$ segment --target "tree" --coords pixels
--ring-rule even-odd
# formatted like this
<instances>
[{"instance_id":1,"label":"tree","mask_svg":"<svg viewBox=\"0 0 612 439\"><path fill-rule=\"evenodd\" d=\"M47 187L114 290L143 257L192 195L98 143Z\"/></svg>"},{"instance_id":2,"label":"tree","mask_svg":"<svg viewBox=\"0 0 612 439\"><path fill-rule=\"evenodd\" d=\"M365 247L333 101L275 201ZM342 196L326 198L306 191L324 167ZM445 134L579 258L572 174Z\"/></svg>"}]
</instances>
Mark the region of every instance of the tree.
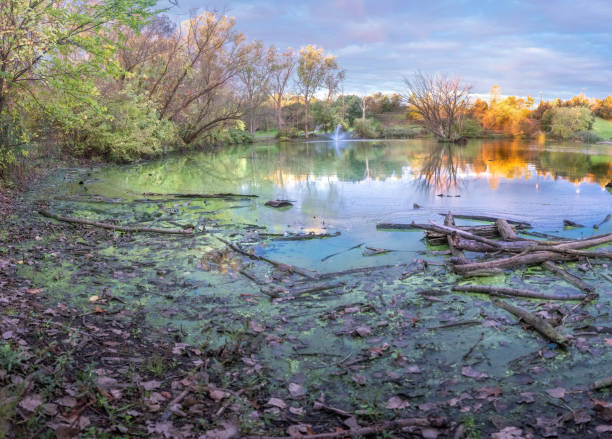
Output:
<instances>
[{"instance_id":1,"label":"tree","mask_svg":"<svg viewBox=\"0 0 612 439\"><path fill-rule=\"evenodd\" d=\"M304 101L305 111L305 138L309 139L309 108L310 102L313 96L322 86L327 76L332 72L338 69L338 66L335 57L329 55L323 56L323 49L312 45L300 49L297 68L297 86Z\"/></svg>"},{"instance_id":2,"label":"tree","mask_svg":"<svg viewBox=\"0 0 612 439\"><path fill-rule=\"evenodd\" d=\"M472 87L461 83L460 78L449 78L437 75L427 76L421 73L415 73L412 78L405 78L405 83L407 87L407 92L404 96L404 101L415 109L418 115L422 118L425 128L440 139L450 141L457 139L460 135L462 122L469 109L469 93Z\"/></svg>"},{"instance_id":3,"label":"tree","mask_svg":"<svg viewBox=\"0 0 612 439\"><path fill-rule=\"evenodd\" d=\"M342 82L345 78L346 72L344 69L339 71L330 71L325 77L325 85L327 89L327 102L331 101L338 91Z\"/></svg>"},{"instance_id":4,"label":"tree","mask_svg":"<svg viewBox=\"0 0 612 439\"><path fill-rule=\"evenodd\" d=\"M546 125L550 127L549 130L552 135L563 139L567 139L577 132L591 130L594 120L593 114L589 108L582 106L574 107L555 107L545 112L542 119L543 125L546 120Z\"/></svg>"},{"instance_id":5,"label":"tree","mask_svg":"<svg viewBox=\"0 0 612 439\"><path fill-rule=\"evenodd\" d=\"M235 19L219 15L213 11L207 11L199 15L193 16L181 23L180 27L165 43L167 48L164 52L139 66L137 71L140 75L142 84L151 99L158 104L160 119L168 120L176 124L182 141L186 144L190 144L203 137L212 130L236 123L242 115L241 102L233 91L236 87L229 87L246 64L249 48L244 42L244 35L234 30Z\"/></svg>"},{"instance_id":6,"label":"tree","mask_svg":"<svg viewBox=\"0 0 612 439\"><path fill-rule=\"evenodd\" d=\"M150 8L157 2L153 0L1 0L0 5L0 133L7 131L4 125L12 123L15 118L15 106L20 106L26 97L36 99L36 89L53 89L69 96L77 104L88 101L95 107L95 98L98 92L91 79L120 73L120 67L113 57L121 38L115 37L130 29L137 30L151 14ZM0 139L0 156L11 147L10 143ZM37 107L41 107L44 103L38 100Z\"/></svg>"},{"instance_id":7,"label":"tree","mask_svg":"<svg viewBox=\"0 0 612 439\"><path fill-rule=\"evenodd\" d=\"M281 130L284 124L282 114L282 105L288 83L295 68L295 56L294 51L290 48L281 53L276 51L272 46L273 63L271 70L270 91L270 95L274 103L277 129Z\"/></svg>"},{"instance_id":8,"label":"tree","mask_svg":"<svg viewBox=\"0 0 612 439\"><path fill-rule=\"evenodd\" d=\"M593 110L596 116L608 120L612 120L612 96L608 96L604 99L598 99L594 105Z\"/></svg>"},{"instance_id":9,"label":"tree","mask_svg":"<svg viewBox=\"0 0 612 439\"><path fill-rule=\"evenodd\" d=\"M265 50L262 42L256 41L248 47L244 65L238 73L238 77L244 89L246 104L247 122L249 133L254 134L255 130L255 116L257 110L269 95L271 69L273 65L274 55L273 49Z\"/></svg>"}]
</instances>

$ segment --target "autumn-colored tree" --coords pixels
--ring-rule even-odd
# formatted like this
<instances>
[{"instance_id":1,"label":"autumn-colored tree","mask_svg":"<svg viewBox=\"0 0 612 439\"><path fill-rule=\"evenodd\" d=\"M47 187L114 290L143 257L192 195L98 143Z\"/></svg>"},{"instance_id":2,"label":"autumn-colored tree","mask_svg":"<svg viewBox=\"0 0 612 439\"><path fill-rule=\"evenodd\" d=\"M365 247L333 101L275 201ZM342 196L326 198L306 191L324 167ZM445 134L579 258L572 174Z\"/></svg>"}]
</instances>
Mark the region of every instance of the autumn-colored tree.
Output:
<instances>
[{"instance_id":1,"label":"autumn-colored tree","mask_svg":"<svg viewBox=\"0 0 612 439\"><path fill-rule=\"evenodd\" d=\"M603 99L598 99L593 107L593 111L596 116L608 120L612 120L612 96L608 96Z\"/></svg>"},{"instance_id":2,"label":"autumn-colored tree","mask_svg":"<svg viewBox=\"0 0 612 439\"><path fill-rule=\"evenodd\" d=\"M323 49L312 45L309 45L300 49L297 68L297 84L301 95L304 101L305 111L305 121L304 123L306 140L309 138L309 106L313 96L323 85L326 77L338 69L338 65L334 56L328 55L324 56Z\"/></svg>"}]
</instances>

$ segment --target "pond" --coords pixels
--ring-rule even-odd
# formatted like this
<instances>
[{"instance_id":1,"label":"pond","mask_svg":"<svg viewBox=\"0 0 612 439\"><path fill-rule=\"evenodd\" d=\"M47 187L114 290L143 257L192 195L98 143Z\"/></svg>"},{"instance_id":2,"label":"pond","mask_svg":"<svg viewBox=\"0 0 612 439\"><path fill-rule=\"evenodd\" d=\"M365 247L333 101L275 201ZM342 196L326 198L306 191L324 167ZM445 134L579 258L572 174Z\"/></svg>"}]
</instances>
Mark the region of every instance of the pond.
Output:
<instances>
[{"instance_id":1,"label":"pond","mask_svg":"<svg viewBox=\"0 0 612 439\"><path fill-rule=\"evenodd\" d=\"M273 382L271 394L287 398L287 383L296 381L312 391L324 388L334 403L347 409L383 409L390 396L400 394L416 403L442 402L476 386L499 386L509 399L516 395L516 385L535 392L560 385L583 385L603 375L612 356L600 338L569 355L522 328L510 315L492 306L485 295L451 293L450 286L466 281L444 268L444 257L424 242L421 230L399 231L377 228L378 223L442 222L445 212L505 218L530 223L534 231L576 238L612 232L612 221L603 222L612 209L612 196L605 187L612 178L612 151L609 146L555 145L510 140L469 142L465 147L418 139L402 141L360 141L265 144L224 148L215 152L197 152L129 166L109 166L91 170L72 169L49 181L47 196L53 210L67 215L161 227L204 224L206 231L193 237L116 234L115 241L94 243L88 261L46 259L47 269L37 272L23 266L22 274L55 293L57 298L90 307L89 298L107 287L128 305L145 311L147 321L164 332L184 334L184 340L214 350L250 337L247 362ZM336 275L331 280L340 282L336 288L290 301L275 301L260 292L272 283L296 290L308 282L291 279L271 266L233 254L215 236L238 243L255 254L321 274L360 267L390 265L391 269L357 276ZM575 292L574 288L534 266L472 281L530 288L545 292ZM609 326L611 298L606 264L595 264L593 271L580 275L601 293L587 324ZM257 198L232 197L228 199L176 198L154 194L251 194ZM296 233L333 234L331 238L294 241L281 239ZM294 206L277 209L265 206L266 200L290 200ZM411 270L425 257L430 268L413 275ZM365 247L393 250L373 257ZM564 230L564 218L585 226ZM539 306L537 301L521 300L523 307ZM512 415L520 417L524 407L518 405ZM546 410L546 399L535 403ZM572 329L581 323L569 321Z\"/></svg>"},{"instance_id":2,"label":"pond","mask_svg":"<svg viewBox=\"0 0 612 439\"><path fill-rule=\"evenodd\" d=\"M516 141L472 141L464 148L425 140L376 142L352 141L260 145L224 149L215 153L196 153L129 167L110 167L98 172L87 186L89 192L106 196L133 197L145 192L166 193L216 193L223 192L259 195L257 199L230 210L224 219L231 222L265 225L271 232L340 232L341 236L332 240L299 243L297 252L295 243L267 246L266 252L281 253L284 261L323 271L332 262L335 270L370 263L357 248L332 261L322 259L333 253L361 244L398 251L375 259L377 263L389 263L423 248L420 233L387 232L375 230L378 222L395 223L439 221L443 213L492 216L527 222L546 233L563 234L563 220L568 219L588 227L565 232L567 236L583 237L612 231L612 220L596 231L590 226L600 223L612 209L612 196L604 186L612 180L612 151L610 146L543 145ZM265 200L289 199L295 204L292 208L278 210L264 206ZM197 223L198 211L192 210L191 220Z\"/></svg>"}]
</instances>

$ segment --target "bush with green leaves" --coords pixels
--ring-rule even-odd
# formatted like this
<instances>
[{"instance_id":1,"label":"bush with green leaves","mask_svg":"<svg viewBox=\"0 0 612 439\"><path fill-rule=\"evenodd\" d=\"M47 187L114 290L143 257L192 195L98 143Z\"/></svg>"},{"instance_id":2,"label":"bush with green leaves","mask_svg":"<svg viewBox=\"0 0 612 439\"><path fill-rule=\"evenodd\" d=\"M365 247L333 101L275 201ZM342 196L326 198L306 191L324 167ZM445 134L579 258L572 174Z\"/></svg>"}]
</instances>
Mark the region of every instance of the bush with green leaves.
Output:
<instances>
[{"instance_id":1,"label":"bush with green leaves","mask_svg":"<svg viewBox=\"0 0 612 439\"><path fill-rule=\"evenodd\" d=\"M414 138L420 133L420 129L417 127L385 127L382 132L383 137L387 139L407 139Z\"/></svg>"},{"instance_id":2,"label":"bush with green leaves","mask_svg":"<svg viewBox=\"0 0 612 439\"><path fill-rule=\"evenodd\" d=\"M595 132L593 131L580 131L572 135L572 139L578 141L591 144L592 143L596 143L604 139Z\"/></svg>"},{"instance_id":3,"label":"bush with green leaves","mask_svg":"<svg viewBox=\"0 0 612 439\"><path fill-rule=\"evenodd\" d=\"M542 128L549 132L554 137L565 139L570 139L576 133L583 131L591 131L594 121L594 116L591 110L586 107L554 107L544 113L542 120Z\"/></svg>"},{"instance_id":4,"label":"bush with green leaves","mask_svg":"<svg viewBox=\"0 0 612 439\"><path fill-rule=\"evenodd\" d=\"M382 134L373 123L371 119L356 119L353 124L354 130L358 137L363 138L370 139L375 138L379 138Z\"/></svg>"},{"instance_id":5,"label":"bush with green leaves","mask_svg":"<svg viewBox=\"0 0 612 439\"><path fill-rule=\"evenodd\" d=\"M478 138L482 136L483 131L482 127L478 121L472 118L468 118L463 121L461 128L461 136L469 138Z\"/></svg>"},{"instance_id":6,"label":"bush with green leaves","mask_svg":"<svg viewBox=\"0 0 612 439\"><path fill-rule=\"evenodd\" d=\"M173 123L167 120L160 119L154 105L147 99L128 89L113 94L99 101L97 105L84 104L76 107L71 102L65 103L60 99L47 107L46 115L57 129L65 147L77 156L98 157L117 162L129 162L145 157L153 157L171 149L178 144L177 132Z\"/></svg>"}]
</instances>

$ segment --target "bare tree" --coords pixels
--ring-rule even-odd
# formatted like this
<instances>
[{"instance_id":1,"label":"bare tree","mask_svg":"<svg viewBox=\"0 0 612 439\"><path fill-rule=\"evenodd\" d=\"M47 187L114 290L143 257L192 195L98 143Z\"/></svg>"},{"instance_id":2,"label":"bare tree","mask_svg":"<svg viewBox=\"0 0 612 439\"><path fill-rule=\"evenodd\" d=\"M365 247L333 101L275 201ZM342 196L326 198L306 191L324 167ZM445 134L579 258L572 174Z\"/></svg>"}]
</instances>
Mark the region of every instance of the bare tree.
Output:
<instances>
[{"instance_id":1,"label":"bare tree","mask_svg":"<svg viewBox=\"0 0 612 439\"><path fill-rule=\"evenodd\" d=\"M141 85L147 91L150 98L158 104L160 119L167 119L177 124L183 142L190 144L205 135L207 131L234 123L242 116L240 99L232 94L233 82L245 64L248 48L244 43L244 36L234 30L234 19L209 11L191 17L183 22L175 33L166 38L157 34L153 36L153 42L165 38L165 42L159 42L165 49L135 65L134 69L144 74L145 79Z\"/></svg>"},{"instance_id":2,"label":"bare tree","mask_svg":"<svg viewBox=\"0 0 612 439\"><path fill-rule=\"evenodd\" d=\"M438 75L427 75L420 72L414 74L412 78L404 78L407 89L407 93L401 97L406 103L413 107L414 111L421 116L424 125L427 130L442 140L453 141L460 137L462 124L464 117L467 113L469 105L469 94L471 86L463 84L459 78L449 78Z\"/></svg>"},{"instance_id":3,"label":"bare tree","mask_svg":"<svg viewBox=\"0 0 612 439\"><path fill-rule=\"evenodd\" d=\"M371 97L369 96L364 96L361 98L360 107L362 111L362 120L365 120L366 116L366 111L368 108L371 102Z\"/></svg>"},{"instance_id":4,"label":"bare tree","mask_svg":"<svg viewBox=\"0 0 612 439\"><path fill-rule=\"evenodd\" d=\"M277 128L279 131L284 124L282 113L282 104L286 89L296 65L295 58L295 52L289 47L285 52L279 53L272 47L274 59L271 70L270 91L270 95L274 103Z\"/></svg>"},{"instance_id":5,"label":"bare tree","mask_svg":"<svg viewBox=\"0 0 612 439\"><path fill-rule=\"evenodd\" d=\"M270 75L273 62L273 53L272 48L265 50L262 42L256 41L248 46L248 51L243 68L238 72L238 77L244 89L248 127L251 134L255 133L255 115L258 109L268 96L270 83Z\"/></svg>"}]
</instances>

